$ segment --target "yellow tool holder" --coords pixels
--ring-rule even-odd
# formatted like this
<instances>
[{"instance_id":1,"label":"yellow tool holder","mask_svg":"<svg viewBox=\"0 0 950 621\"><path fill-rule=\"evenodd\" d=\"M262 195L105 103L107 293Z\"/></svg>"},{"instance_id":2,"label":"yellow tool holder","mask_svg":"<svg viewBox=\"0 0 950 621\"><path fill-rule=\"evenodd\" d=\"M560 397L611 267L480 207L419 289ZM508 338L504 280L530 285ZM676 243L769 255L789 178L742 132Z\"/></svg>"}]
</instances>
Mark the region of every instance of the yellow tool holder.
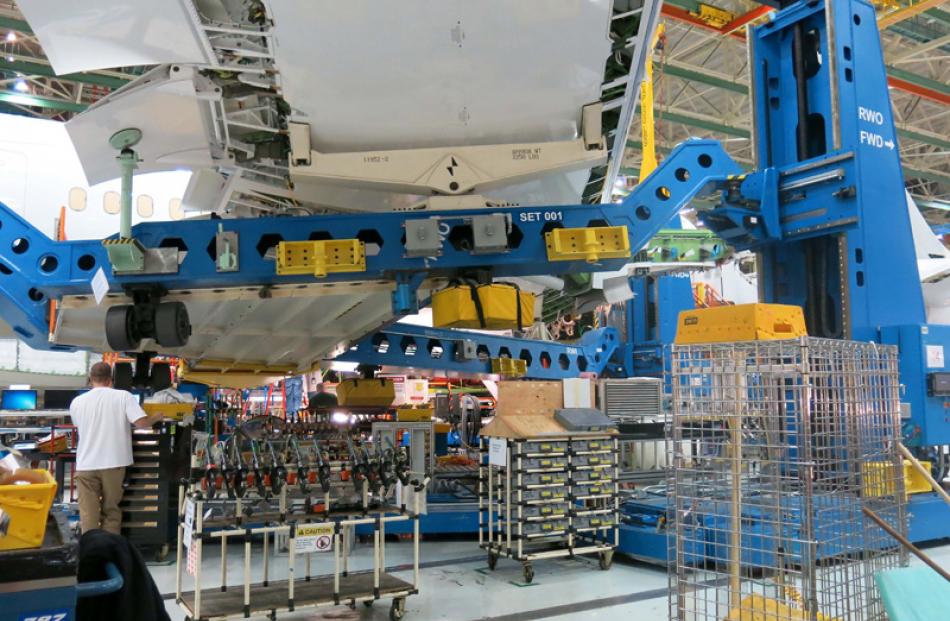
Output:
<instances>
[{"instance_id":1,"label":"yellow tool holder","mask_svg":"<svg viewBox=\"0 0 950 621\"><path fill-rule=\"evenodd\" d=\"M698 8L698 12L692 14L699 18L703 22L715 28L721 28L735 19L736 15L728 11L707 4L699 3Z\"/></svg>"},{"instance_id":2,"label":"yellow tool holder","mask_svg":"<svg viewBox=\"0 0 950 621\"><path fill-rule=\"evenodd\" d=\"M344 379L335 387L339 405L344 406L369 407L389 407L395 399L395 386L393 380L382 378L377 379Z\"/></svg>"},{"instance_id":3,"label":"yellow tool holder","mask_svg":"<svg viewBox=\"0 0 950 621\"><path fill-rule=\"evenodd\" d=\"M357 239L343 239L339 240L323 240L288 242L279 242L277 249L277 258L276 271L278 275L312 275L318 278L326 277L329 273L358 272L366 271L365 243Z\"/></svg>"},{"instance_id":4,"label":"yellow tool holder","mask_svg":"<svg viewBox=\"0 0 950 621\"><path fill-rule=\"evenodd\" d=\"M433 316L433 326L439 328L486 329L493 330L520 329L533 323L535 311L535 294L522 291L509 284L499 283L479 285L464 284L445 288L432 294L431 301ZM476 296L482 311L480 316L475 301ZM521 324L517 323L520 305Z\"/></svg>"},{"instance_id":5,"label":"yellow tool holder","mask_svg":"<svg viewBox=\"0 0 950 621\"><path fill-rule=\"evenodd\" d=\"M433 416L433 408L419 407L398 407L396 410L397 421L402 422L427 422L432 420Z\"/></svg>"},{"instance_id":6,"label":"yellow tool holder","mask_svg":"<svg viewBox=\"0 0 950 621\"><path fill-rule=\"evenodd\" d=\"M522 377L526 375L527 369L527 364L525 360L517 358L511 358L504 357L500 358L491 358L491 368L493 373L507 377Z\"/></svg>"},{"instance_id":7,"label":"yellow tool holder","mask_svg":"<svg viewBox=\"0 0 950 621\"><path fill-rule=\"evenodd\" d=\"M801 306L753 303L749 304L721 306L683 311L679 314L675 339L675 344L689 344L790 339L808 335Z\"/></svg>"},{"instance_id":8,"label":"yellow tool holder","mask_svg":"<svg viewBox=\"0 0 950 621\"><path fill-rule=\"evenodd\" d=\"M864 480L864 494L869 497L875 497L893 494L896 476L894 462L870 462L862 464L862 473ZM902 464L905 492L905 496L933 491L930 484L913 466L909 460L903 460ZM919 461L927 469L931 468L931 463L927 461Z\"/></svg>"},{"instance_id":9,"label":"yellow tool holder","mask_svg":"<svg viewBox=\"0 0 950 621\"><path fill-rule=\"evenodd\" d=\"M146 414L151 415L161 414L164 418L180 421L189 415L194 413L196 403L144 403L142 407Z\"/></svg>"},{"instance_id":10,"label":"yellow tool holder","mask_svg":"<svg viewBox=\"0 0 950 621\"><path fill-rule=\"evenodd\" d=\"M545 234L548 261L573 261L582 260L588 263L595 263L602 259L623 258L629 258L631 254L627 226L600 227L559 228L550 231Z\"/></svg>"}]
</instances>

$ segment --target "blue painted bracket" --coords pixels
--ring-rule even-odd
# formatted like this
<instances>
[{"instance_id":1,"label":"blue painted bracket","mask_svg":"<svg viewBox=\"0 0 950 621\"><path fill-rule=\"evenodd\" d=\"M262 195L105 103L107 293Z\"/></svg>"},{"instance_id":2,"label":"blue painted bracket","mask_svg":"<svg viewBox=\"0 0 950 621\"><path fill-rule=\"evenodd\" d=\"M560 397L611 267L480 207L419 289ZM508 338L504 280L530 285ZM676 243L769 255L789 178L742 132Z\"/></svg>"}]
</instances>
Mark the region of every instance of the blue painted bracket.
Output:
<instances>
[{"instance_id":1,"label":"blue painted bracket","mask_svg":"<svg viewBox=\"0 0 950 621\"><path fill-rule=\"evenodd\" d=\"M200 220L146 223L133 227L133 236L146 247L176 247L185 253L176 274L120 275L113 274L104 248L99 240L54 242L6 207L0 204L0 316L31 346L48 349L48 300L70 295L89 295L92 276L103 266L112 292L136 285L160 286L169 291L309 283L340 283L382 279L411 285L425 276L454 276L465 271L484 270L496 277L613 270L621 268L627 259L605 259L595 264L578 261L548 261L544 233L556 227L627 226L631 250L639 249L695 197L705 196L719 188L723 180L741 170L717 141L691 140L677 146L649 178L642 183L620 204L514 207L436 212L386 213ZM360 239L368 244L365 272L335 273L323 277L277 275L274 261L266 254L277 242L328 239ZM465 241L472 236L472 217L493 214L504 214L511 223L505 250L476 254ZM416 219L435 219L444 233L440 255L427 257L407 257L404 238L404 223ZM215 260L215 237L219 227L238 234L239 272L218 272ZM412 308L411 292L401 286L393 298L402 311Z\"/></svg>"},{"instance_id":2,"label":"blue painted bracket","mask_svg":"<svg viewBox=\"0 0 950 621\"><path fill-rule=\"evenodd\" d=\"M613 355L620 352L620 334L615 328L603 328L587 332L575 343L531 340L459 330L430 328L408 324L396 323L367 335L334 360L372 365L439 370L444 372L477 375L492 374L490 358L507 357L524 359L527 364L526 378L550 380L577 377L579 373L592 373L597 375L622 373ZM468 360L458 359L461 341L472 341L478 356Z\"/></svg>"}]
</instances>

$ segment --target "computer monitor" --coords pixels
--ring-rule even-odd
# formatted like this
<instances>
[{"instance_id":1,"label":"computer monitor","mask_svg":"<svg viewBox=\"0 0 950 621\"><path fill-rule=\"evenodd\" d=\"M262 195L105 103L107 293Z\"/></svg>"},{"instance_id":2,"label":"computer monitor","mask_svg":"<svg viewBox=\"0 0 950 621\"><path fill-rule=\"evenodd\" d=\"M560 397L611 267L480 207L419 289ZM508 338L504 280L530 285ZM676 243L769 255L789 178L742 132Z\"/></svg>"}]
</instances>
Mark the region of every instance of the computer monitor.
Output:
<instances>
[{"instance_id":1,"label":"computer monitor","mask_svg":"<svg viewBox=\"0 0 950 621\"><path fill-rule=\"evenodd\" d=\"M58 410L61 409L68 409L73 399L84 391L83 390L69 389L48 389L44 391L44 409Z\"/></svg>"},{"instance_id":2,"label":"computer monitor","mask_svg":"<svg viewBox=\"0 0 950 621\"><path fill-rule=\"evenodd\" d=\"M37 390L9 389L3 390L0 396L0 409L7 410L35 410L37 407Z\"/></svg>"}]
</instances>

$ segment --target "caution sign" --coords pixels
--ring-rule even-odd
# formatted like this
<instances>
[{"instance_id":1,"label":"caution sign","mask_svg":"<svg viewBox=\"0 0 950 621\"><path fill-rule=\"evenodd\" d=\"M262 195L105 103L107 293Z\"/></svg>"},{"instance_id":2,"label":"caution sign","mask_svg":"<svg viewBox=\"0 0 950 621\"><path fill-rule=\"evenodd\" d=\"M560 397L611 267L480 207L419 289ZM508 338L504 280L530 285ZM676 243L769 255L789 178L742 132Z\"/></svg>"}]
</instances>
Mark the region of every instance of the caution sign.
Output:
<instances>
[{"instance_id":1,"label":"caution sign","mask_svg":"<svg viewBox=\"0 0 950 621\"><path fill-rule=\"evenodd\" d=\"M332 548L333 536L334 529L332 524L298 524L296 528L296 533L295 540L297 553L329 552Z\"/></svg>"}]
</instances>

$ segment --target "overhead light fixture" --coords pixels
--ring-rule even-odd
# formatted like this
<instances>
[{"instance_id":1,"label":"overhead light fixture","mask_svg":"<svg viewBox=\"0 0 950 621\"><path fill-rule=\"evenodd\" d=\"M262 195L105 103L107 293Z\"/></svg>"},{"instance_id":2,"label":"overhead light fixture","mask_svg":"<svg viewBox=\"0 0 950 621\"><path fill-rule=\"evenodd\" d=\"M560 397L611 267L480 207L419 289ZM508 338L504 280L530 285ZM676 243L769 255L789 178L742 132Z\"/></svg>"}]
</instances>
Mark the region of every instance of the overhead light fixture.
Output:
<instances>
[{"instance_id":1,"label":"overhead light fixture","mask_svg":"<svg viewBox=\"0 0 950 621\"><path fill-rule=\"evenodd\" d=\"M14 57L12 56L7 56L7 61L10 62L14 62Z\"/></svg>"},{"instance_id":2,"label":"overhead light fixture","mask_svg":"<svg viewBox=\"0 0 950 621\"><path fill-rule=\"evenodd\" d=\"M25 80L21 79L17 79L14 83L14 89L19 92L27 92L29 89L29 85Z\"/></svg>"},{"instance_id":3,"label":"overhead light fixture","mask_svg":"<svg viewBox=\"0 0 950 621\"><path fill-rule=\"evenodd\" d=\"M6 41L9 42L15 42L17 38L15 32L13 31L9 31L6 36Z\"/></svg>"}]
</instances>

